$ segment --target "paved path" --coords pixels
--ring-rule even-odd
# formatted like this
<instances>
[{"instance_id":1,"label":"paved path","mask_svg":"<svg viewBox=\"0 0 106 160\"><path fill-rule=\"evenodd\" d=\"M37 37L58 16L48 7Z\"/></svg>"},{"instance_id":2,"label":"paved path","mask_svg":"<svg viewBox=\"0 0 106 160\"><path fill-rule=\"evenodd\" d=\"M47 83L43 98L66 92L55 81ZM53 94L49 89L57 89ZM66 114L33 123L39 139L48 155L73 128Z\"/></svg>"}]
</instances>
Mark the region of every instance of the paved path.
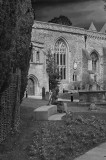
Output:
<instances>
[{"instance_id":1,"label":"paved path","mask_svg":"<svg viewBox=\"0 0 106 160\"><path fill-rule=\"evenodd\" d=\"M65 114L66 113L62 113L60 114L56 114L49 117L48 120L61 120L61 119Z\"/></svg>"},{"instance_id":2,"label":"paved path","mask_svg":"<svg viewBox=\"0 0 106 160\"><path fill-rule=\"evenodd\" d=\"M104 143L98 146L99 147L94 148L87 152L83 155L75 159L76 160L106 160L106 143Z\"/></svg>"}]
</instances>

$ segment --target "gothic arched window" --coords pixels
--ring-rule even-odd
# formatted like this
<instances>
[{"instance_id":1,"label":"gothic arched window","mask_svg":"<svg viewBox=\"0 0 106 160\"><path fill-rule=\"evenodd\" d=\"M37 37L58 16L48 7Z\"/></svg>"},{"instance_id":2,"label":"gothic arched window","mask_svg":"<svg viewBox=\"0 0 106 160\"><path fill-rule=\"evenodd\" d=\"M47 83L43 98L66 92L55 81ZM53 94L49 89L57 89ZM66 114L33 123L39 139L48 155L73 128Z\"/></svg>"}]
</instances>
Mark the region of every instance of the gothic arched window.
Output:
<instances>
[{"instance_id":1,"label":"gothic arched window","mask_svg":"<svg viewBox=\"0 0 106 160\"><path fill-rule=\"evenodd\" d=\"M92 52L91 54L92 64L92 71L96 72L97 68L97 66L98 56L96 52Z\"/></svg>"},{"instance_id":2,"label":"gothic arched window","mask_svg":"<svg viewBox=\"0 0 106 160\"><path fill-rule=\"evenodd\" d=\"M66 60L67 48L66 44L63 39L59 39L56 43L54 49L55 60L59 67L59 71L61 76L61 79L66 79Z\"/></svg>"}]
</instances>

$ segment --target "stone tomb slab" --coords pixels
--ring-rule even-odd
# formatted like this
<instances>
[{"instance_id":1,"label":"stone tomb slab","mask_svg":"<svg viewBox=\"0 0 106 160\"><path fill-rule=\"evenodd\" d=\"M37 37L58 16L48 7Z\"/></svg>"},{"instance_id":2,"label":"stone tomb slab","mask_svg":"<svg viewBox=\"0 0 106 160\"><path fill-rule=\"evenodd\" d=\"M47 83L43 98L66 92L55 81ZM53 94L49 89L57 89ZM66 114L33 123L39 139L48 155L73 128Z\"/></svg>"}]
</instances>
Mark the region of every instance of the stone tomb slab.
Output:
<instances>
[{"instance_id":1,"label":"stone tomb slab","mask_svg":"<svg viewBox=\"0 0 106 160\"><path fill-rule=\"evenodd\" d=\"M57 112L57 106L55 105L45 105L47 106L42 106L34 110L35 119L38 120L48 120L48 118L52 115L56 114Z\"/></svg>"}]
</instances>

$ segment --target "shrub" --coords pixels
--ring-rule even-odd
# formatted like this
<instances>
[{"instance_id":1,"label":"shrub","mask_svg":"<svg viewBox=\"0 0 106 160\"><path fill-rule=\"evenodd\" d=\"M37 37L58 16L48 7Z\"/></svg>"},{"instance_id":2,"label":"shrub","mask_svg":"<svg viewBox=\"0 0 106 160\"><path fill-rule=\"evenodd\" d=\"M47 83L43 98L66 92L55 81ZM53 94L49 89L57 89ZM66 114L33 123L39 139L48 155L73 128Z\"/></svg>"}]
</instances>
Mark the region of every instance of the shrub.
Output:
<instances>
[{"instance_id":1,"label":"shrub","mask_svg":"<svg viewBox=\"0 0 106 160\"><path fill-rule=\"evenodd\" d=\"M56 88L52 90L52 100L51 104L57 104L58 102L57 103L59 89L58 88L57 86Z\"/></svg>"},{"instance_id":2,"label":"shrub","mask_svg":"<svg viewBox=\"0 0 106 160\"><path fill-rule=\"evenodd\" d=\"M49 89L52 90L53 90L58 87L58 86L60 82L59 77L60 79L60 75L59 71L58 66L55 61L53 54L52 55L50 48L47 55L47 66L46 70L48 74L49 78Z\"/></svg>"}]
</instances>

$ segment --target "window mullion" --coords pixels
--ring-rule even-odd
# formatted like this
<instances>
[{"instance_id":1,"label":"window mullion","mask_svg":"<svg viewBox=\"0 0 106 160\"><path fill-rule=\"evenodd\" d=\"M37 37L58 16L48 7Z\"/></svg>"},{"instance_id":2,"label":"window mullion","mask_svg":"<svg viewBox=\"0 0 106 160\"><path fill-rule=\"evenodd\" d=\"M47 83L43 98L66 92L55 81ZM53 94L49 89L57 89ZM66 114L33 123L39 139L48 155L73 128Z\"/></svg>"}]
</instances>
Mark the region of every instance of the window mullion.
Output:
<instances>
[{"instance_id":1,"label":"window mullion","mask_svg":"<svg viewBox=\"0 0 106 160\"><path fill-rule=\"evenodd\" d=\"M60 65L60 44L59 46L59 67Z\"/></svg>"},{"instance_id":2,"label":"window mullion","mask_svg":"<svg viewBox=\"0 0 106 160\"><path fill-rule=\"evenodd\" d=\"M60 40L56 42L55 52L56 56L55 54L56 59L55 59L57 64L58 64L60 75L61 73L62 79L66 79L66 46L63 40Z\"/></svg>"}]
</instances>

